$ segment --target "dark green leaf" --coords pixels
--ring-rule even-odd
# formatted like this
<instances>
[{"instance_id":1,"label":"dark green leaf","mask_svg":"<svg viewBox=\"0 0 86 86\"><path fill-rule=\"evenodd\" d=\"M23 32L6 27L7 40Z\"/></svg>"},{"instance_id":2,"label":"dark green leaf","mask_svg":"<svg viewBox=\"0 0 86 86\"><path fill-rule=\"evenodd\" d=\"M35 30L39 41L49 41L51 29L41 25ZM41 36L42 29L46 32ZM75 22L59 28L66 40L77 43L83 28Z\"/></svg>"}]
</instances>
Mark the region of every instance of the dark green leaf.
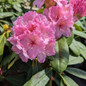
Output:
<instances>
[{"instance_id":1,"label":"dark green leaf","mask_svg":"<svg viewBox=\"0 0 86 86\"><path fill-rule=\"evenodd\" d=\"M0 62L2 59L3 52L4 50L4 46L6 42L6 40L5 33L2 34L4 35L0 35Z\"/></svg>"},{"instance_id":2,"label":"dark green leaf","mask_svg":"<svg viewBox=\"0 0 86 86\"><path fill-rule=\"evenodd\" d=\"M80 53L86 60L86 46L80 42L77 41L77 43L80 49Z\"/></svg>"},{"instance_id":3,"label":"dark green leaf","mask_svg":"<svg viewBox=\"0 0 86 86\"><path fill-rule=\"evenodd\" d=\"M67 72L73 75L83 79L86 79L86 71L85 71L75 68L68 67L66 70L66 72Z\"/></svg>"},{"instance_id":4,"label":"dark green leaf","mask_svg":"<svg viewBox=\"0 0 86 86\"><path fill-rule=\"evenodd\" d=\"M2 61L1 65L3 66L7 64L13 59L17 56L16 55L13 51L11 54L5 57Z\"/></svg>"},{"instance_id":5,"label":"dark green leaf","mask_svg":"<svg viewBox=\"0 0 86 86\"><path fill-rule=\"evenodd\" d=\"M86 34L83 32L79 32L81 31L74 30L73 32L74 34L86 39Z\"/></svg>"},{"instance_id":6,"label":"dark green leaf","mask_svg":"<svg viewBox=\"0 0 86 86\"><path fill-rule=\"evenodd\" d=\"M75 55L79 56L80 54L80 50L78 45L76 41L73 39L73 41L71 45L70 44L70 48Z\"/></svg>"},{"instance_id":7,"label":"dark green leaf","mask_svg":"<svg viewBox=\"0 0 86 86\"><path fill-rule=\"evenodd\" d=\"M0 13L0 18L3 18L13 16L15 14L12 12L2 12L4 13Z\"/></svg>"},{"instance_id":8,"label":"dark green leaf","mask_svg":"<svg viewBox=\"0 0 86 86\"><path fill-rule=\"evenodd\" d=\"M71 86L69 84L61 74L59 74L63 81L66 86Z\"/></svg>"},{"instance_id":9,"label":"dark green leaf","mask_svg":"<svg viewBox=\"0 0 86 86\"><path fill-rule=\"evenodd\" d=\"M67 43L65 38L64 37L62 38L61 39L57 41L55 48L56 52L56 56L55 54L54 58L52 57L53 58L50 63L51 63L51 65L55 71L56 70L58 72L63 72L66 68L68 64L69 60L69 51Z\"/></svg>"},{"instance_id":10,"label":"dark green leaf","mask_svg":"<svg viewBox=\"0 0 86 86\"><path fill-rule=\"evenodd\" d=\"M78 84L69 77L65 75L62 75L62 78L64 82L67 86L80 86Z\"/></svg>"},{"instance_id":11,"label":"dark green leaf","mask_svg":"<svg viewBox=\"0 0 86 86\"><path fill-rule=\"evenodd\" d=\"M64 84L62 80L60 82L60 86L64 86Z\"/></svg>"},{"instance_id":12,"label":"dark green leaf","mask_svg":"<svg viewBox=\"0 0 86 86\"><path fill-rule=\"evenodd\" d=\"M21 12L22 12L22 10L20 6L19 5L15 5L13 6L16 11Z\"/></svg>"},{"instance_id":13,"label":"dark green leaf","mask_svg":"<svg viewBox=\"0 0 86 86\"><path fill-rule=\"evenodd\" d=\"M51 70L46 70L48 71L44 70L40 72L39 72L33 76L32 77L29 81L24 84L24 86L44 86L48 83L49 79L50 78L46 75L49 75L50 71Z\"/></svg>"},{"instance_id":14,"label":"dark green leaf","mask_svg":"<svg viewBox=\"0 0 86 86\"><path fill-rule=\"evenodd\" d=\"M78 20L75 24L79 25L82 29L86 30L86 26L85 28L80 20Z\"/></svg>"},{"instance_id":15,"label":"dark green leaf","mask_svg":"<svg viewBox=\"0 0 86 86\"><path fill-rule=\"evenodd\" d=\"M83 57L79 56L78 57L74 56L71 56L70 54L69 59L69 65L73 65L81 63L84 61Z\"/></svg>"},{"instance_id":16,"label":"dark green leaf","mask_svg":"<svg viewBox=\"0 0 86 86\"><path fill-rule=\"evenodd\" d=\"M74 37L74 36L73 32L70 37L67 38L67 42L69 46L72 42Z\"/></svg>"}]
</instances>

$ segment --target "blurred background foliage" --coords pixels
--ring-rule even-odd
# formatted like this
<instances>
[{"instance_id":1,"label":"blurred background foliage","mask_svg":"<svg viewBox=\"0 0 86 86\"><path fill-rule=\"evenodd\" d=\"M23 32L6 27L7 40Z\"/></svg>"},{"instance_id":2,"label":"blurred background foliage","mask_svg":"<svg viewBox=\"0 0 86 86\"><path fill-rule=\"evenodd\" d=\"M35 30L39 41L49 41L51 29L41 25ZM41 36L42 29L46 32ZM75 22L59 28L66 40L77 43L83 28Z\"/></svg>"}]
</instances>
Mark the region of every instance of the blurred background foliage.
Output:
<instances>
[{"instance_id":1,"label":"blurred background foliage","mask_svg":"<svg viewBox=\"0 0 86 86\"><path fill-rule=\"evenodd\" d=\"M63 41L63 44L65 39L65 46L68 46L69 51L68 56L69 54L69 58L65 60L65 55L57 58L61 58L60 59L61 64L56 64L51 61L51 63L49 63L49 59L47 59L45 63L41 64L37 62L37 59L33 60L35 61L30 61L30 59L27 63L23 63L18 57L18 55L17 55L11 50L11 46L12 46L7 40L7 38L13 33L10 33L13 25L13 21L15 21L17 17L22 15L26 12L31 10L37 10L38 14L43 12L43 9L38 10L35 8L33 9L33 7L32 2L35 0L0 0L0 67L2 71L1 75L0 76L0 86L37 86L86 86L86 61L85 62L86 58L86 17L81 18L81 19L76 22L75 22L74 26L76 30L72 32L71 36L68 38L63 39L58 41L58 43L62 43ZM68 59L70 60L69 61L68 64L64 64L64 61L68 61ZM60 44L58 45L61 46ZM35 79L36 76L36 81ZM78 77L80 78L75 78ZM74 80L71 79L73 78ZM78 79L81 78L83 79ZM58 65L58 69L57 67ZM66 67L67 65L67 69ZM52 68L53 66L53 70ZM85 80L83 80L84 78ZM73 75L70 75L71 74ZM74 77L75 76L77 77Z\"/></svg>"}]
</instances>

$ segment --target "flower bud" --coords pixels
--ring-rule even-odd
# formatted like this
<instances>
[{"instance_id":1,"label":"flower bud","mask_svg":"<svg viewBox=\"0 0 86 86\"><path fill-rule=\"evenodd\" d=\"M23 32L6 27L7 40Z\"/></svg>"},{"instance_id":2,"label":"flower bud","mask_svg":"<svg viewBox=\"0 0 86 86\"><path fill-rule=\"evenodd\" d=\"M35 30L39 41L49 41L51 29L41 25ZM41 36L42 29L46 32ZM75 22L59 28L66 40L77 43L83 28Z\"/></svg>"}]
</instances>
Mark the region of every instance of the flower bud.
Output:
<instances>
[{"instance_id":1,"label":"flower bud","mask_svg":"<svg viewBox=\"0 0 86 86\"><path fill-rule=\"evenodd\" d=\"M7 31L9 29L9 25L5 24L3 26L4 31Z\"/></svg>"}]
</instances>

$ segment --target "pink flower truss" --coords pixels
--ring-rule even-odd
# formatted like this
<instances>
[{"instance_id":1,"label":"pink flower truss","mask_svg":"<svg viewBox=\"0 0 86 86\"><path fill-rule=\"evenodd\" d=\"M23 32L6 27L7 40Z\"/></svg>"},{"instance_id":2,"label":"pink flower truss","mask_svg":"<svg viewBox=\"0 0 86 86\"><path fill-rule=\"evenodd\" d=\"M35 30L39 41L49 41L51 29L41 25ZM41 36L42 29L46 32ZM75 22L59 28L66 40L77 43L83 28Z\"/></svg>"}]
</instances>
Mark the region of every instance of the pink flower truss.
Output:
<instances>
[{"instance_id":1,"label":"pink flower truss","mask_svg":"<svg viewBox=\"0 0 86 86\"><path fill-rule=\"evenodd\" d=\"M58 4L56 5L58 6L53 6L48 9L45 9L44 12L44 16L45 14L52 23L53 21L53 23L55 27L55 31L56 29L55 34L56 39L60 38L63 34L64 36L69 37L71 35L71 31L70 28L73 28L74 30L73 26L74 22L73 21L73 12L72 8L70 4L62 3Z\"/></svg>"},{"instance_id":2,"label":"pink flower truss","mask_svg":"<svg viewBox=\"0 0 86 86\"><path fill-rule=\"evenodd\" d=\"M40 14L39 14L35 12L30 11L30 12L25 13L24 16L19 17L14 23L13 30L13 37L11 37L8 39L11 43L13 45L12 49L15 53L16 52L17 55L18 53L23 62L27 62L29 58L30 59L33 60L37 57L38 61L41 63L43 63L48 55L49 56L50 56L55 54L55 50L54 49L55 43L56 43L54 39L55 39L55 35L54 37L55 34L52 23L48 21L46 17L44 15Z\"/></svg>"},{"instance_id":3,"label":"pink flower truss","mask_svg":"<svg viewBox=\"0 0 86 86\"><path fill-rule=\"evenodd\" d=\"M78 17L77 19L78 16L79 18L85 16L86 16L86 0L70 0L70 4L73 6L74 14L75 17L77 21Z\"/></svg>"}]
</instances>

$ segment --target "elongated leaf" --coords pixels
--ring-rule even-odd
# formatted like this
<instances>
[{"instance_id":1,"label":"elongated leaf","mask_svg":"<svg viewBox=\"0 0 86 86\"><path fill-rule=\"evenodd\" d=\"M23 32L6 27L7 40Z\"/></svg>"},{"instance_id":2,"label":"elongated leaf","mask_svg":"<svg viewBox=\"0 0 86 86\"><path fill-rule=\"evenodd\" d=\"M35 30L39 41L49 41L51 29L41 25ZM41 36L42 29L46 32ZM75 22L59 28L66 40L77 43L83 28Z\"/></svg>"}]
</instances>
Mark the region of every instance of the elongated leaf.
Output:
<instances>
[{"instance_id":1,"label":"elongated leaf","mask_svg":"<svg viewBox=\"0 0 86 86\"><path fill-rule=\"evenodd\" d=\"M80 20L78 20L75 24L79 25L83 30L86 30L86 26L85 28Z\"/></svg>"},{"instance_id":2,"label":"elongated leaf","mask_svg":"<svg viewBox=\"0 0 86 86\"><path fill-rule=\"evenodd\" d=\"M69 77L65 75L61 76L64 82L67 86L80 86L78 84Z\"/></svg>"},{"instance_id":3,"label":"elongated leaf","mask_svg":"<svg viewBox=\"0 0 86 86\"><path fill-rule=\"evenodd\" d=\"M70 37L67 38L67 42L69 46L72 42L74 37L74 36L73 32Z\"/></svg>"},{"instance_id":4,"label":"elongated leaf","mask_svg":"<svg viewBox=\"0 0 86 86\"><path fill-rule=\"evenodd\" d=\"M60 82L60 86L64 86L64 84L62 80Z\"/></svg>"},{"instance_id":5,"label":"elongated leaf","mask_svg":"<svg viewBox=\"0 0 86 86\"><path fill-rule=\"evenodd\" d=\"M82 31L81 27L76 24L74 24L75 29L82 32Z\"/></svg>"},{"instance_id":6,"label":"elongated leaf","mask_svg":"<svg viewBox=\"0 0 86 86\"><path fill-rule=\"evenodd\" d=\"M86 60L86 46L80 42L77 41L77 43L80 49L80 53Z\"/></svg>"},{"instance_id":7,"label":"elongated leaf","mask_svg":"<svg viewBox=\"0 0 86 86\"><path fill-rule=\"evenodd\" d=\"M10 61L16 57L16 55L13 51L11 54L5 57L2 61L1 65L3 65L3 66L9 63Z\"/></svg>"},{"instance_id":8,"label":"elongated leaf","mask_svg":"<svg viewBox=\"0 0 86 86\"><path fill-rule=\"evenodd\" d=\"M18 55L8 66L8 69L10 69L19 58L18 59Z\"/></svg>"},{"instance_id":9,"label":"elongated leaf","mask_svg":"<svg viewBox=\"0 0 86 86\"><path fill-rule=\"evenodd\" d=\"M16 11L21 12L22 12L22 10L20 6L19 5L15 5L13 6Z\"/></svg>"},{"instance_id":10,"label":"elongated leaf","mask_svg":"<svg viewBox=\"0 0 86 86\"><path fill-rule=\"evenodd\" d=\"M57 86L60 86L60 83L62 79L61 78L59 75L59 74L56 73L54 79Z\"/></svg>"},{"instance_id":11,"label":"elongated leaf","mask_svg":"<svg viewBox=\"0 0 86 86\"><path fill-rule=\"evenodd\" d=\"M2 33L4 31L2 27L0 27L0 33Z\"/></svg>"},{"instance_id":12,"label":"elongated leaf","mask_svg":"<svg viewBox=\"0 0 86 86\"><path fill-rule=\"evenodd\" d=\"M66 69L66 73L67 72L73 75L83 79L86 79L86 71L81 70L76 68L69 67Z\"/></svg>"},{"instance_id":13,"label":"elongated leaf","mask_svg":"<svg viewBox=\"0 0 86 86\"><path fill-rule=\"evenodd\" d=\"M29 81L24 84L24 86L44 86L48 83L49 79L50 78L46 75L49 75L50 71L51 70L46 70L48 71L44 70L40 72L39 72L33 76L32 77Z\"/></svg>"},{"instance_id":14,"label":"elongated leaf","mask_svg":"<svg viewBox=\"0 0 86 86\"><path fill-rule=\"evenodd\" d=\"M73 41L71 45L70 44L70 48L75 55L79 56L80 54L80 50L78 45L76 41L73 39Z\"/></svg>"},{"instance_id":15,"label":"elongated leaf","mask_svg":"<svg viewBox=\"0 0 86 86\"><path fill-rule=\"evenodd\" d=\"M78 57L72 56L70 54L69 59L69 65L73 65L81 63L84 61L83 57L79 56Z\"/></svg>"},{"instance_id":16,"label":"elongated leaf","mask_svg":"<svg viewBox=\"0 0 86 86\"><path fill-rule=\"evenodd\" d=\"M5 18L6 17L13 16L15 14L12 12L2 12L4 13L0 13L0 18Z\"/></svg>"},{"instance_id":17,"label":"elongated leaf","mask_svg":"<svg viewBox=\"0 0 86 86\"><path fill-rule=\"evenodd\" d=\"M74 34L86 39L86 34L83 32L79 32L81 31L74 30L73 32Z\"/></svg>"},{"instance_id":18,"label":"elongated leaf","mask_svg":"<svg viewBox=\"0 0 86 86\"><path fill-rule=\"evenodd\" d=\"M4 50L4 46L6 42L6 40L5 33L2 33L4 34L0 36L0 62L2 59L3 52Z\"/></svg>"},{"instance_id":19,"label":"elongated leaf","mask_svg":"<svg viewBox=\"0 0 86 86\"><path fill-rule=\"evenodd\" d=\"M54 67L52 68L58 72L63 72L66 68L68 64L69 60L69 51L67 43L65 38L64 37L62 38L61 39L57 41L55 48L56 52L56 54L51 62L50 62L52 67Z\"/></svg>"},{"instance_id":20,"label":"elongated leaf","mask_svg":"<svg viewBox=\"0 0 86 86\"><path fill-rule=\"evenodd\" d=\"M66 86L71 86L69 84L61 74L59 74Z\"/></svg>"}]
</instances>

